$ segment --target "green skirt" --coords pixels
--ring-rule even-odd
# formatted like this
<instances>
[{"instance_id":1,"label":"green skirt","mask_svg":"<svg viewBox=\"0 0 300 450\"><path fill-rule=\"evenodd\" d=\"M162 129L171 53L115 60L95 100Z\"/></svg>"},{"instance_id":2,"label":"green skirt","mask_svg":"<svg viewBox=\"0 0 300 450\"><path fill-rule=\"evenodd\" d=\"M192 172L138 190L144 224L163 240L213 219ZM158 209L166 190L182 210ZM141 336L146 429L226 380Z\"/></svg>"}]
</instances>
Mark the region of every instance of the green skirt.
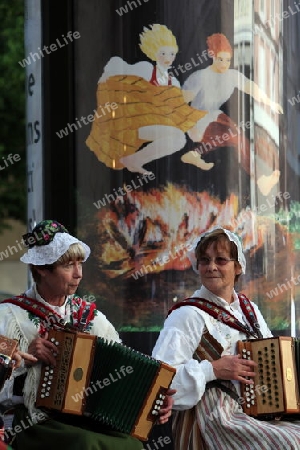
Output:
<instances>
[{"instance_id":1,"label":"green skirt","mask_svg":"<svg viewBox=\"0 0 300 450\"><path fill-rule=\"evenodd\" d=\"M28 412L24 407L17 410L15 415L12 432L12 448L18 450L139 450L143 449L142 443L138 440L126 434L109 430L99 426L95 423L91 424L88 419L81 416L72 416L64 414L58 414L53 418L48 419L42 423L34 424L28 420Z\"/></svg>"}]
</instances>

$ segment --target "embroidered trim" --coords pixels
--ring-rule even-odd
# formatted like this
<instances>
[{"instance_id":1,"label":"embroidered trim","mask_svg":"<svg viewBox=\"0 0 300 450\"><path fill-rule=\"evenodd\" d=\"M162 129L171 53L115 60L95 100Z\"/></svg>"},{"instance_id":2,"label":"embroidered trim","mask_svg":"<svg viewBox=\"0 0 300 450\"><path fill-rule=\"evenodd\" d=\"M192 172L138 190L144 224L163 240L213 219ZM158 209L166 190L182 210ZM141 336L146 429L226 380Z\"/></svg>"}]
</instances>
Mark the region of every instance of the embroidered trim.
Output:
<instances>
[{"instance_id":1,"label":"embroidered trim","mask_svg":"<svg viewBox=\"0 0 300 450\"><path fill-rule=\"evenodd\" d=\"M26 295L22 295L20 296L16 296L9 299L4 300L2 303L10 303L20 307L32 313L45 320L49 315L53 315L58 317L61 320L63 320L61 316L55 311L49 307L34 299L24 296Z\"/></svg>"},{"instance_id":2,"label":"embroidered trim","mask_svg":"<svg viewBox=\"0 0 300 450\"><path fill-rule=\"evenodd\" d=\"M84 331L87 327L89 323L94 319L96 306L94 303L88 304L82 300L78 297L73 298L74 300L79 299L81 300L81 304L80 308L78 312L78 325L77 327L73 325L66 323L59 313L58 313L51 308L32 298L27 297L25 295L17 296L5 300L1 303L10 303L20 307L42 319L44 327L49 328L53 327L68 328L69 330Z\"/></svg>"},{"instance_id":3,"label":"embroidered trim","mask_svg":"<svg viewBox=\"0 0 300 450\"><path fill-rule=\"evenodd\" d=\"M244 295L238 295L239 300L241 308L247 320L251 325L252 329L247 325L242 324L236 317L222 307L217 305L210 301L203 298L194 297L185 299L179 303L175 305L169 310L168 315L173 311L183 306L187 305L191 306L195 306L202 310L206 312L213 317L228 326L246 334L249 338L251 336L259 339L262 336L260 331L259 326L255 312L251 304L249 299Z\"/></svg>"}]
</instances>

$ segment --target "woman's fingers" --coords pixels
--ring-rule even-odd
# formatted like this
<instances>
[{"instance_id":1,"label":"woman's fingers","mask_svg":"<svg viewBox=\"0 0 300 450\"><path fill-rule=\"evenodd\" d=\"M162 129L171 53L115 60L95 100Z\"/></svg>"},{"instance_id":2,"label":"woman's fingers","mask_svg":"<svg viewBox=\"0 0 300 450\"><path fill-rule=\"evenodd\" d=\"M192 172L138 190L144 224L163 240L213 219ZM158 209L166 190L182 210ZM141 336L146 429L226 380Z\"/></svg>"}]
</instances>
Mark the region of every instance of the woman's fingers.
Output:
<instances>
[{"instance_id":1,"label":"woman's fingers","mask_svg":"<svg viewBox=\"0 0 300 450\"><path fill-rule=\"evenodd\" d=\"M16 361L16 368L20 366L22 359L24 359L25 363L26 364L31 363L35 363L38 361L37 358L30 354L25 352L17 351L14 355L13 359Z\"/></svg>"},{"instance_id":2,"label":"woman's fingers","mask_svg":"<svg viewBox=\"0 0 300 450\"><path fill-rule=\"evenodd\" d=\"M34 339L29 346L28 350L28 354L29 353L34 356L38 360L50 365L55 366L56 362L55 357L57 353L57 347L51 342L46 339L39 337L35 339Z\"/></svg>"},{"instance_id":3,"label":"woman's fingers","mask_svg":"<svg viewBox=\"0 0 300 450\"><path fill-rule=\"evenodd\" d=\"M215 374L218 379L233 380L237 380L242 382L246 384L254 384L252 379L255 375L254 368L258 365L252 360L246 360L241 358L240 355L227 355L222 357L217 360L212 362L213 369ZM248 376L251 379L247 379Z\"/></svg>"}]
</instances>

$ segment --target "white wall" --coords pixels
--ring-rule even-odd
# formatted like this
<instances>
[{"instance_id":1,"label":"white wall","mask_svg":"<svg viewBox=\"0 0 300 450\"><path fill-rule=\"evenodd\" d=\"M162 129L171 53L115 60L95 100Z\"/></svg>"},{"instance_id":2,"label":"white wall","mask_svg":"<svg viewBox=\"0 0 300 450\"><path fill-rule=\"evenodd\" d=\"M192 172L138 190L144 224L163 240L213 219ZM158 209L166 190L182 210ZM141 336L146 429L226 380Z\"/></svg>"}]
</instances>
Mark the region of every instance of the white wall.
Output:
<instances>
[{"instance_id":1,"label":"white wall","mask_svg":"<svg viewBox=\"0 0 300 450\"><path fill-rule=\"evenodd\" d=\"M11 294L21 294L27 287L27 265L19 261L19 259L24 253L26 249L22 243L22 235L27 232L25 225L13 220L10 220L11 229L6 230L0 234L0 291L4 291Z\"/></svg>"}]
</instances>

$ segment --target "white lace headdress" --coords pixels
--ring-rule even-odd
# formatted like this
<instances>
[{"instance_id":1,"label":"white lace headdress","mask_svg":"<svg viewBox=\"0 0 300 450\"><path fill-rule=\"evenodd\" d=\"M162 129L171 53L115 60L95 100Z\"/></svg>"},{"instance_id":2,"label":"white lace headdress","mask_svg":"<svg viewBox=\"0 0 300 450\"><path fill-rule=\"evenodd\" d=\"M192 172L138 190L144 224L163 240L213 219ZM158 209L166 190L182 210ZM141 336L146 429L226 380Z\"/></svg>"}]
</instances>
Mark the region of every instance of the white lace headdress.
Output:
<instances>
[{"instance_id":1,"label":"white lace headdress","mask_svg":"<svg viewBox=\"0 0 300 450\"><path fill-rule=\"evenodd\" d=\"M84 257L83 261L86 261L90 254L90 247L75 237L69 234L66 228L58 222L51 220L45 220L36 225L32 232L23 236L24 243L29 247L28 251L19 259L26 264L41 265L47 265L55 263L62 255L64 255L71 245L77 243L81 245L84 251Z\"/></svg>"},{"instance_id":2,"label":"white lace headdress","mask_svg":"<svg viewBox=\"0 0 300 450\"><path fill-rule=\"evenodd\" d=\"M201 240L211 234L214 230L221 229L225 233L230 241L234 242L237 248L238 254L238 261L241 265L242 273L245 274L246 266L246 260L243 251L242 245L240 240L238 236L234 233L220 226L216 226L211 229L205 232L198 238L193 242L191 250L190 249L188 253L188 257L191 262L194 272L198 273L196 256L195 255L195 251L197 246Z\"/></svg>"}]
</instances>

